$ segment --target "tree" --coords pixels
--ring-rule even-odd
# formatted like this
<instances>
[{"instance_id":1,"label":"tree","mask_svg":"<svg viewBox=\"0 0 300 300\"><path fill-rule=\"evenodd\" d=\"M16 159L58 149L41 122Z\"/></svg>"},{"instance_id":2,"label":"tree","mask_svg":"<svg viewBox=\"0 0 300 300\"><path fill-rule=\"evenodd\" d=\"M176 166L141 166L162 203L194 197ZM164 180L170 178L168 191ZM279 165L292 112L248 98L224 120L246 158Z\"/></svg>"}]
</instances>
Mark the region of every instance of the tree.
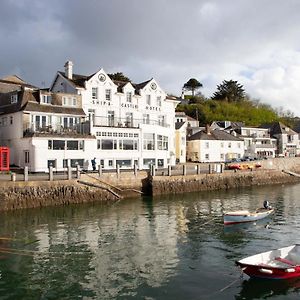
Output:
<instances>
[{"instance_id":1,"label":"tree","mask_svg":"<svg viewBox=\"0 0 300 300\"><path fill-rule=\"evenodd\" d=\"M239 102L245 99L246 95L242 85L240 84L236 81L230 80L228 81L224 80L221 84L217 86L217 90L213 95L212 99L217 100L223 100L229 102Z\"/></svg>"},{"instance_id":2,"label":"tree","mask_svg":"<svg viewBox=\"0 0 300 300\"><path fill-rule=\"evenodd\" d=\"M131 80L121 72L115 72L117 73L108 74L109 77L113 80L127 82L131 82Z\"/></svg>"},{"instance_id":3,"label":"tree","mask_svg":"<svg viewBox=\"0 0 300 300\"><path fill-rule=\"evenodd\" d=\"M195 95L195 91L199 89L203 86L202 83L200 83L197 79L193 78L189 79L183 86L183 88L188 90L192 92L192 96L194 97Z\"/></svg>"}]
</instances>

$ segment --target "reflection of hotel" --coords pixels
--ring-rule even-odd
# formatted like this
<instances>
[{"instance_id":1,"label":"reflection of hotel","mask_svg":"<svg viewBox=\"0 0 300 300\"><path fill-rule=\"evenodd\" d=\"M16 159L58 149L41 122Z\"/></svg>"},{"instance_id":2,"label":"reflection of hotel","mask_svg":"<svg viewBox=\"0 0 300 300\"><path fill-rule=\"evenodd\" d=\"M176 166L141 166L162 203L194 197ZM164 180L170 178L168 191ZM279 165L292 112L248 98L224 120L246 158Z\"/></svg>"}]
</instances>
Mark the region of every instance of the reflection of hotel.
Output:
<instances>
[{"instance_id":1,"label":"reflection of hotel","mask_svg":"<svg viewBox=\"0 0 300 300\"><path fill-rule=\"evenodd\" d=\"M97 137L92 153L105 168L114 168L118 165L125 167L133 167L136 163L140 169L147 168L150 164L154 164L158 167L165 167L169 164L175 164L174 136L175 132L174 126L175 108L178 103L176 99L168 97L166 93L162 90L154 79L138 84L127 82L112 81L103 69L89 76L73 74L72 67L72 62L68 61L65 65L65 72L58 72L51 87L52 92L79 94L82 98L82 108L89 117L91 122L91 134Z\"/></svg>"},{"instance_id":2,"label":"reflection of hotel","mask_svg":"<svg viewBox=\"0 0 300 300\"><path fill-rule=\"evenodd\" d=\"M106 169L114 169L118 165L124 168L132 168L136 164L139 169L148 168L150 163L158 167L164 167L175 164L175 107L179 102L174 98L168 96L160 87L154 79L138 84L127 82L113 81L102 69L89 76L73 74L71 61L65 64L65 72L58 72L49 90L45 89L39 89L29 85L16 76L0 80L0 144L11 148L11 163L23 168L27 166L31 172L47 171L50 165L56 170L63 170L68 166L74 167L78 165L85 169L91 169L91 160L96 157L96 165L100 164Z\"/></svg>"},{"instance_id":3,"label":"reflection of hotel","mask_svg":"<svg viewBox=\"0 0 300 300\"><path fill-rule=\"evenodd\" d=\"M92 291L95 295L95 299L111 299L124 294L146 284L151 287L157 287L166 283L171 276L175 275L179 260L178 253L178 241L181 236L177 231L178 213L175 206L155 207L150 213L143 204L132 203L132 205L126 206L124 211L117 209L92 211L80 209L74 211L66 210L64 214L64 222L46 225L42 224L35 229L34 237L39 241L35 243L38 252L34 257L35 266L44 266L45 256L56 257L55 252L59 252L59 258L51 259L51 274L47 274L49 282L61 270L63 265L73 262L84 276L85 280L80 280L81 289ZM74 280L74 270L67 268L66 282Z\"/></svg>"}]
</instances>

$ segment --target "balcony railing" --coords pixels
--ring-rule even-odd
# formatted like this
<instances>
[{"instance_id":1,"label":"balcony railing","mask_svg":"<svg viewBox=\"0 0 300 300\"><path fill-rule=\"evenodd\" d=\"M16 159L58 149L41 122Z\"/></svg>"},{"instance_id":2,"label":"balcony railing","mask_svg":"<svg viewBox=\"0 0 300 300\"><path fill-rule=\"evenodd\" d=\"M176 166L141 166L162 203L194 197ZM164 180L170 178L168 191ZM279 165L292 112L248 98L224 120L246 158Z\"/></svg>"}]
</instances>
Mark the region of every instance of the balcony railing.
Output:
<instances>
[{"instance_id":1,"label":"balcony railing","mask_svg":"<svg viewBox=\"0 0 300 300\"><path fill-rule=\"evenodd\" d=\"M90 135L90 126L88 121L83 123L75 124L64 125L58 124L45 125L41 126L36 124L28 123L24 125L23 136L31 136L35 134L42 135Z\"/></svg>"},{"instance_id":2,"label":"balcony railing","mask_svg":"<svg viewBox=\"0 0 300 300\"><path fill-rule=\"evenodd\" d=\"M116 127L139 128L143 124L153 125L157 126L166 127L170 127L170 125L163 121L155 120L143 119L123 118L107 117L97 116L93 116L93 126Z\"/></svg>"}]
</instances>

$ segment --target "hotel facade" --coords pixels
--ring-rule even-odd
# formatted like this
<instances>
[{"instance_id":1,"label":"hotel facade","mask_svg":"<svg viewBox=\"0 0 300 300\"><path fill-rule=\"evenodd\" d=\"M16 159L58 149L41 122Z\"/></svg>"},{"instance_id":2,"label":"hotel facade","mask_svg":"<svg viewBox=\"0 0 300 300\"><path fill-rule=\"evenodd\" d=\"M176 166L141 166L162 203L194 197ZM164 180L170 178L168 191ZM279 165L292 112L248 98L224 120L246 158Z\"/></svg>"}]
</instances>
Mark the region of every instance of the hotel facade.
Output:
<instances>
[{"instance_id":1,"label":"hotel facade","mask_svg":"<svg viewBox=\"0 0 300 300\"><path fill-rule=\"evenodd\" d=\"M179 101L175 98L168 96L154 79L138 84L127 82L112 80L106 72L102 69L89 76L73 74L73 65L69 60L65 65L65 72L57 72L50 89L27 88L21 85L7 92L0 91L1 102L0 131L0 143L11 148L11 163L22 168L27 166L31 172L45 172L51 166L58 171L62 171L68 166L76 167L78 165L84 169L88 170L92 169L91 160L96 158L96 165L102 165L103 169L132 168L137 165L138 169L148 169L150 164L154 164L157 168L175 164L175 109Z\"/></svg>"}]
</instances>

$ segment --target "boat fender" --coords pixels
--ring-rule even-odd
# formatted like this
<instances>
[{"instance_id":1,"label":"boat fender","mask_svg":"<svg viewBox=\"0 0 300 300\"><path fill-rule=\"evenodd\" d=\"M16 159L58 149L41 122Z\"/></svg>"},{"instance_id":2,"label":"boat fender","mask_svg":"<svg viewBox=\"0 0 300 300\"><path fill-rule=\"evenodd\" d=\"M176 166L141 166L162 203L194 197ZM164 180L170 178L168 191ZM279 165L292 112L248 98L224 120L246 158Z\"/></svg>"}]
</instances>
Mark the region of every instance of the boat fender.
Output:
<instances>
[{"instance_id":1,"label":"boat fender","mask_svg":"<svg viewBox=\"0 0 300 300\"><path fill-rule=\"evenodd\" d=\"M286 271L284 272L291 273L295 272L295 269L293 268L289 268L284 270Z\"/></svg>"},{"instance_id":2,"label":"boat fender","mask_svg":"<svg viewBox=\"0 0 300 300\"><path fill-rule=\"evenodd\" d=\"M263 268L261 268L258 270L262 273L271 274L274 272L272 270Z\"/></svg>"}]
</instances>

